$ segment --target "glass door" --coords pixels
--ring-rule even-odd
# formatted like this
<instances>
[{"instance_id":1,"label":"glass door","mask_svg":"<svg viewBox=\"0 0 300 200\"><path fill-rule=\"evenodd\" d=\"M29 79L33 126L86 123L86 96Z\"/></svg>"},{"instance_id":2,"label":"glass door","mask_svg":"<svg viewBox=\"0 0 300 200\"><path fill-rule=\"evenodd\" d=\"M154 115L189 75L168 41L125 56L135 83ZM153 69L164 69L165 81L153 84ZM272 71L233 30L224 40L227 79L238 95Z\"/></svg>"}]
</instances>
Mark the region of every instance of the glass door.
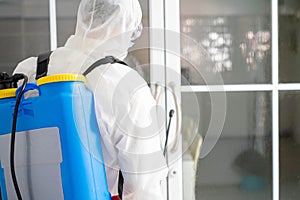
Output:
<instances>
[{"instance_id":1,"label":"glass door","mask_svg":"<svg viewBox=\"0 0 300 200\"><path fill-rule=\"evenodd\" d=\"M188 199L195 192L194 199L272 199L272 119L272 92L267 88L263 88L272 83L271 36L271 5L269 0L255 2L246 0L234 1L224 1L218 0L204 1L182 0L181 5L181 13L180 17L181 33L186 39L181 41L181 51L184 58L181 63L182 80L182 105L184 121L182 135L190 135L189 130L193 121L198 127L194 133L203 140L200 148L194 149L192 145L184 152L183 169L183 177L195 182L184 186L184 199ZM193 95L195 95L200 118L195 120L195 113L189 102ZM190 162L194 162L193 168L189 167ZM199 158L194 157L198 152ZM194 170L191 176L190 170Z\"/></svg>"},{"instance_id":2,"label":"glass door","mask_svg":"<svg viewBox=\"0 0 300 200\"><path fill-rule=\"evenodd\" d=\"M280 171L279 180L279 193L280 199L300 199L300 163L299 159L300 155L300 143L299 114L299 103L300 81L299 77L300 55L300 1L289 1L285 0L278 2L279 44L278 43L279 51L279 133L279 167Z\"/></svg>"},{"instance_id":3,"label":"glass door","mask_svg":"<svg viewBox=\"0 0 300 200\"><path fill-rule=\"evenodd\" d=\"M208 1L182 0L180 4L181 62L181 87L183 122L182 126L183 148L183 199L299 199L299 148L297 122L298 93L300 88L298 75L299 57L299 1L279 1L275 0L255 1L244 0L234 1L229 0L225 1L217 0Z\"/></svg>"}]
</instances>

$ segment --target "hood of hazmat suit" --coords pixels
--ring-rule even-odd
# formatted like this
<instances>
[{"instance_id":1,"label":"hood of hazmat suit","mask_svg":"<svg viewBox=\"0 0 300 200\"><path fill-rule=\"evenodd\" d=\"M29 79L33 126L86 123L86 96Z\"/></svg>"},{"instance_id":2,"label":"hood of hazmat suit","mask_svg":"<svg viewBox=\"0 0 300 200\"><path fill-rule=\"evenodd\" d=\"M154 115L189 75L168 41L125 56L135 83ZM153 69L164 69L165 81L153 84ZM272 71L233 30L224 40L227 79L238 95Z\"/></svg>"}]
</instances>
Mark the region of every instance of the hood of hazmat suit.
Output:
<instances>
[{"instance_id":1,"label":"hood of hazmat suit","mask_svg":"<svg viewBox=\"0 0 300 200\"><path fill-rule=\"evenodd\" d=\"M112 196L118 195L118 175L121 168L124 177L123 200L141 199L146 200L157 200L164 199L160 184L168 174L160 143L160 134L164 134L162 120L158 119L164 112L158 107L145 81L137 72L126 66L119 64L106 64L97 68L87 75L87 87L94 93L96 115L100 132L109 190ZM142 14L138 0L81 0L78 11L76 30L74 34L69 37L65 45L53 51L50 57L48 74L77 73L81 74L94 62L106 56L112 56L122 59L126 57L129 45L140 35ZM19 63L14 73L24 73L29 76L29 81L34 82L37 58L31 57Z\"/></svg>"}]
</instances>

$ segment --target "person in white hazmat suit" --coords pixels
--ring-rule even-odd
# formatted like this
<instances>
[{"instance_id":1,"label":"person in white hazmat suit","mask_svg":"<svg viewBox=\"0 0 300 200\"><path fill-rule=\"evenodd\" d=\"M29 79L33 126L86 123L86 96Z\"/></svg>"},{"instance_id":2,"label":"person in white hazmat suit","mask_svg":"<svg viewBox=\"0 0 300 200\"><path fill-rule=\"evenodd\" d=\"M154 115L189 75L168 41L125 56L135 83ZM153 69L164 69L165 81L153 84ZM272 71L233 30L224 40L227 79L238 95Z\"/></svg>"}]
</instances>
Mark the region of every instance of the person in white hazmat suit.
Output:
<instances>
[{"instance_id":1,"label":"person in white hazmat suit","mask_svg":"<svg viewBox=\"0 0 300 200\"><path fill-rule=\"evenodd\" d=\"M145 81L133 69L121 64L106 64L98 67L87 75L87 87L94 93L96 115L101 137L102 146L109 190L114 199L118 199L118 180L120 168L124 177L123 194L122 200L160 200L165 198L161 189L161 183L167 176L166 162L162 152L160 137L164 130L158 119L159 110ZM81 0L79 7L75 34L69 37L65 45L53 51L50 57L48 75L54 74L71 73L81 74L96 61L107 56L113 56L121 60L126 57L128 48L141 31L141 10L138 0ZM35 81L37 58L31 57L19 63L14 73L23 73L28 76L31 83Z\"/></svg>"}]
</instances>

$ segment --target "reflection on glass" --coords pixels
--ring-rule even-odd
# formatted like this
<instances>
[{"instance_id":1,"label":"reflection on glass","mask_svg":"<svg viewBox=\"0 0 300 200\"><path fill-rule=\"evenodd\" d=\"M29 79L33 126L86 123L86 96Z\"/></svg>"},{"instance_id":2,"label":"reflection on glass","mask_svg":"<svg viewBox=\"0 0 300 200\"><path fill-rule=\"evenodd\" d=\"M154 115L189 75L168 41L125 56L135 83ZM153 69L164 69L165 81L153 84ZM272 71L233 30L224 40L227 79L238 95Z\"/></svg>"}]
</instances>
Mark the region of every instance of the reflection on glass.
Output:
<instances>
[{"instance_id":1,"label":"reflection on glass","mask_svg":"<svg viewBox=\"0 0 300 200\"><path fill-rule=\"evenodd\" d=\"M230 56L232 45L231 47L232 41L232 35L228 31L227 18L221 17L212 18L211 21L204 22L204 19L200 19L189 17L184 20L182 28L182 32L188 34L195 30L195 26L201 26L205 23L210 24L210 30L206 32L200 40L200 42L209 55L213 63L212 68L207 70L214 72L232 71L232 62ZM184 57L196 57L192 55L186 55L188 54L197 54L197 46L198 44L194 46L183 43L182 46L182 52Z\"/></svg>"},{"instance_id":2,"label":"reflection on glass","mask_svg":"<svg viewBox=\"0 0 300 200\"><path fill-rule=\"evenodd\" d=\"M296 92L281 92L280 95L280 159L280 199L286 200L289 199L300 199L300 160L299 162L300 154L300 125L299 127L300 113L299 109L300 107L300 92L298 91Z\"/></svg>"},{"instance_id":3,"label":"reflection on glass","mask_svg":"<svg viewBox=\"0 0 300 200\"><path fill-rule=\"evenodd\" d=\"M28 57L32 56L36 56L41 53L43 53L50 50L49 18L48 11L48 1L44 0L39 2L34 2L22 0L20 1L9 1L0 3L0 52L1 50L0 59L0 71L5 71L11 74L18 62Z\"/></svg>"},{"instance_id":4,"label":"reflection on glass","mask_svg":"<svg viewBox=\"0 0 300 200\"><path fill-rule=\"evenodd\" d=\"M181 33L194 40L194 44L181 41L181 53L183 58L181 63L182 67L182 73L191 85L203 85L205 78L201 77L197 79L189 79L194 72L194 68L199 67L206 70L206 76L213 76L219 72L222 76L225 84L262 83L271 83L271 19L269 11L269 1L260 1L257 6L250 2L243 2L244 6L236 1L219 1L221 0L191 2L191 0L181 1ZM197 50L200 46L205 49L212 63L210 67L205 66L201 62L197 60ZM191 58L192 63L198 63L200 66L195 67L188 62L185 58ZM195 4L200 7L205 7L202 9L197 9Z\"/></svg>"},{"instance_id":5,"label":"reflection on glass","mask_svg":"<svg viewBox=\"0 0 300 200\"><path fill-rule=\"evenodd\" d=\"M207 156L202 159L198 160L196 168L195 200L206 199L210 200L223 199L238 199L245 200L259 199L264 200L272 198L272 154L271 135L272 131L271 112L271 92L242 92L238 93L227 93L227 113L224 127L221 136L213 149ZM199 128L196 132L205 138L207 129L210 122L212 105L211 104L211 98L209 93L197 93L197 97L200 113ZM182 99L183 119L187 117L193 119L195 108L190 107L190 101L192 93L182 93ZM190 162L189 155L190 151L186 151L183 157L183 178L188 177L190 172L188 165ZM182 134L184 139L192 123L183 124ZM191 188L184 187L184 191L191 191Z\"/></svg>"},{"instance_id":6,"label":"reflection on glass","mask_svg":"<svg viewBox=\"0 0 300 200\"><path fill-rule=\"evenodd\" d=\"M300 1L294 0L290 1L279 1L279 44L279 62L280 82L300 82L300 72L299 68L300 64Z\"/></svg>"},{"instance_id":7,"label":"reflection on glass","mask_svg":"<svg viewBox=\"0 0 300 200\"><path fill-rule=\"evenodd\" d=\"M242 51L243 56L246 58L246 62L248 66L249 72L252 68L252 70L257 69L258 62L262 62L270 50L270 41L271 35L269 30L265 30L267 31L259 31L255 33L252 31L248 31L245 35L245 39L240 45L240 47Z\"/></svg>"}]
</instances>

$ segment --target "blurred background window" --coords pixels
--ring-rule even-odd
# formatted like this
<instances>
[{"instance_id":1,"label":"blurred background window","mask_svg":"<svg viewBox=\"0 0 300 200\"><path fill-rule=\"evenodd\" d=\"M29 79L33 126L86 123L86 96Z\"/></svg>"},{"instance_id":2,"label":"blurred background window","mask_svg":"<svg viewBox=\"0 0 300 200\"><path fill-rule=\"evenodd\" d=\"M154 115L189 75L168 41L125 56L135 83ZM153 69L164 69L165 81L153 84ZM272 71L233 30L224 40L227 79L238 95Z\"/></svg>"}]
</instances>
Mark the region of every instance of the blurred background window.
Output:
<instances>
[{"instance_id":1,"label":"blurred background window","mask_svg":"<svg viewBox=\"0 0 300 200\"><path fill-rule=\"evenodd\" d=\"M19 62L28 57L35 56L39 54L50 50L49 5L48 0L2 0L0 3L0 46L1 50L0 59L0 70L12 73L13 70Z\"/></svg>"}]
</instances>

